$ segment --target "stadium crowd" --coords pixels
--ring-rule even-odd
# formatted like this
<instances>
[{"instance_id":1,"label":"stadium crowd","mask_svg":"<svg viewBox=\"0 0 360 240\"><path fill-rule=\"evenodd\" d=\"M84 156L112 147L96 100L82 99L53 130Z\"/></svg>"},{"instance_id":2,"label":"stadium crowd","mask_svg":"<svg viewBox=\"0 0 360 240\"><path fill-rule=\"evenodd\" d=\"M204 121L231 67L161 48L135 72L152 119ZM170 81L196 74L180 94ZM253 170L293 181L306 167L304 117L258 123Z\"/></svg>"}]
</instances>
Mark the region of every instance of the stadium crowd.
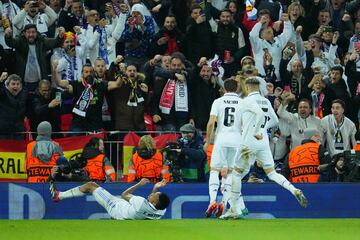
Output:
<instances>
[{"instance_id":1,"label":"stadium crowd","mask_svg":"<svg viewBox=\"0 0 360 240\"><path fill-rule=\"evenodd\" d=\"M44 121L50 122L54 133L63 130L62 118L71 115L71 130L73 134L106 130L133 131L180 131L179 146L174 148L182 161L181 168L188 170L190 180L205 181L206 153L211 154L210 150L202 148L204 141L200 132L206 130L212 103L223 94L224 79L232 78L238 81L238 95L246 97L244 83L250 77L260 78L260 93L269 99L279 119L279 125L267 131L277 170L294 182L339 181L360 181L360 160L345 151L353 149L360 150L360 134L356 134L360 120L359 106L360 102L360 0L121 0L47 0L1 0L0 5L0 83L0 139L23 139L21 132L32 131L35 139L37 126ZM162 155L154 149L151 153L135 152L132 158L130 170L132 180L139 179L135 167L141 157L154 157L161 162ZM256 162L246 181L253 182L269 181ZM168 168L159 163L155 178L169 179ZM155 148L151 139L142 139L142 147L150 149ZM29 129L25 128L25 120L29 121ZM63 137L59 132L55 137ZM310 143L312 147L303 147Z\"/></svg>"}]
</instances>

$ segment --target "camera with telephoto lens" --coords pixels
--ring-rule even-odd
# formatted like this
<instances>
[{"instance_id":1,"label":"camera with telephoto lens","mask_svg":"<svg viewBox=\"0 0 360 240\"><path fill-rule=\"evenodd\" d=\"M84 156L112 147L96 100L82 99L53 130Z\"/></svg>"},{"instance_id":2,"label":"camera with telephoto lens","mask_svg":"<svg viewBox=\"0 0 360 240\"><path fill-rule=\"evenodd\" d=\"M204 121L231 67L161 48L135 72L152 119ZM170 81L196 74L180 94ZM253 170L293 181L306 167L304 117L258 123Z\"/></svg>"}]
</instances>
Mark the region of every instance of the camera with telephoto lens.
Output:
<instances>
[{"instance_id":1,"label":"camera with telephoto lens","mask_svg":"<svg viewBox=\"0 0 360 240\"><path fill-rule=\"evenodd\" d=\"M344 151L343 154L345 161L345 163L352 166L356 166L359 167L360 165L360 151L350 150L346 150L348 151Z\"/></svg>"},{"instance_id":2,"label":"camera with telephoto lens","mask_svg":"<svg viewBox=\"0 0 360 240\"><path fill-rule=\"evenodd\" d=\"M173 182L183 182L182 175L182 173L180 165L178 158L179 158L180 152L177 151L177 149L181 149L181 146L179 142L167 142L165 146L160 152L165 153L165 161L169 168Z\"/></svg>"},{"instance_id":3,"label":"camera with telephoto lens","mask_svg":"<svg viewBox=\"0 0 360 240\"><path fill-rule=\"evenodd\" d=\"M74 155L76 156L72 158L68 161L62 161L60 165L57 165L59 174L64 173L64 174L68 174L73 172L79 169L81 169L85 167L87 163L87 160L84 158L80 156Z\"/></svg>"}]
</instances>

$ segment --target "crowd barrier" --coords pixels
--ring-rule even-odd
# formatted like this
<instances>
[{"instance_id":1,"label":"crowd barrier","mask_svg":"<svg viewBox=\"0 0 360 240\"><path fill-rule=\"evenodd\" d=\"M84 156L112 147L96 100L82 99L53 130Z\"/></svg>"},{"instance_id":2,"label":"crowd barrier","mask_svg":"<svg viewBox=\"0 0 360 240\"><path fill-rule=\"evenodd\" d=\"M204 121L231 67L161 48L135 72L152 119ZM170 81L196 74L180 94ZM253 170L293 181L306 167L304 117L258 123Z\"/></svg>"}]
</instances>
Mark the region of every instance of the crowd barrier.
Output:
<instances>
[{"instance_id":1,"label":"crowd barrier","mask_svg":"<svg viewBox=\"0 0 360 240\"><path fill-rule=\"evenodd\" d=\"M242 191L243 191L245 201L250 213L248 218L260 218L264 219L279 218L360 218L360 184L341 184L337 183L321 184L300 184L296 186L301 188L309 201L308 208L304 209L300 207L295 198L287 191L275 184L270 183L266 184L244 184ZM51 201L48 189L48 184L12 183L0 183L0 219L109 219L109 216L103 208L96 203L92 195L88 195L85 197L69 199L55 203ZM203 218L209 201L207 184L169 184L162 190L170 196L171 202L164 218L180 219L183 218ZM100 184L110 192L115 195L120 195L122 191L129 187L129 184L121 183ZM133 194L146 197L150 193L152 186L146 185ZM63 183L58 185L59 190L66 190L78 185L74 183Z\"/></svg>"},{"instance_id":2,"label":"crowd barrier","mask_svg":"<svg viewBox=\"0 0 360 240\"><path fill-rule=\"evenodd\" d=\"M169 141L175 141L177 137L177 133L173 132L158 132L154 131L150 132L138 132L116 131L104 132L95 133L81 132L82 136L68 137L55 139L63 149L65 157L70 159L75 155L80 153L87 142L93 137L97 137L104 138L105 150L106 155L116 168L117 176L117 181L126 181L126 176L128 169L129 161L133 152L133 148L137 146L140 138L139 134L152 134L158 148L164 147L165 143ZM26 146L29 140L24 141L8 140L0 140L0 182L12 181L15 182L25 182L27 178L25 171L25 156ZM70 135L75 132L61 132Z\"/></svg>"}]
</instances>

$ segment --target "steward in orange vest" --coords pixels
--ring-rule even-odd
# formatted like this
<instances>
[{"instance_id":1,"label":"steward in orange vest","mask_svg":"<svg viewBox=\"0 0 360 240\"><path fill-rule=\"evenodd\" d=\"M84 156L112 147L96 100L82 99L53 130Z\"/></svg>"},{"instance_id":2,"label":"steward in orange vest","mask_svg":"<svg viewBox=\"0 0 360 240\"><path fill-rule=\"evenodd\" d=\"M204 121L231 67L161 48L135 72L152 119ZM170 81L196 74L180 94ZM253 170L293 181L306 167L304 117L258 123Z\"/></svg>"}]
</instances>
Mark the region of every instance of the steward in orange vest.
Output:
<instances>
[{"instance_id":1,"label":"steward in orange vest","mask_svg":"<svg viewBox=\"0 0 360 240\"><path fill-rule=\"evenodd\" d=\"M53 166L55 166L58 158L64 155L58 143L51 140L52 128L50 122L44 121L38 125L37 130L38 135L36 141L30 142L27 146L25 167L28 177L27 182L47 182Z\"/></svg>"},{"instance_id":2,"label":"steward in orange vest","mask_svg":"<svg viewBox=\"0 0 360 240\"><path fill-rule=\"evenodd\" d=\"M147 178L152 182L158 182L164 179L168 182L170 182L170 175L169 171L168 166L164 164L165 160L161 152L157 151L153 138L149 135L141 136L139 143L139 147L134 149L135 151L132 157L131 157L129 165L128 182L139 181L143 178Z\"/></svg>"},{"instance_id":3,"label":"steward in orange vest","mask_svg":"<svg viewBox=\"0 0 360 240\"><path fill-rule=\"evenodd\" d=\"M154 149L150 155L146 155L143 151L138 151L134 153L130 161L129 169L128 182L139 181L143 178L147 178L152 182L158 182L164 179L168 182L170 182L170 176L168 166L164 165L164 159L162 153Z\"/></svg>"},{"instance_id":4,"label":"steward in orange vest","mask_svg":"<svg viewBox=\"0 0 360 240\"><path fill-rule=\"evenodd\" d=\"M320 175L319 169L328 164L331 160L330 156L324 147L319 143L320 139L319 133L317 130L307 129L306 132L313 132L313 134L303 132L307 139L303 140L301 145L296 147L290 152L288 157L284 164L283 174L290 182L297 183L314 183L318 182ZM307 134L313 136L311 137L306 137Z\"/></svg>"},{"instance_id":5,"label":"steward in orange vest","mask_svg":"<svg viewBox=\"0 0 360 240\"><path fill-rule=\"evenodd\" d=\"M104 182L116 182L116 175L115 170L111 163L104 153L104 143L102 139L95 137L90 139L90 141L86 145L82 153L82 157L87 160L87 164L83 169L87 172L89 177L91 181Z\"/></svg>"}]
</instances>

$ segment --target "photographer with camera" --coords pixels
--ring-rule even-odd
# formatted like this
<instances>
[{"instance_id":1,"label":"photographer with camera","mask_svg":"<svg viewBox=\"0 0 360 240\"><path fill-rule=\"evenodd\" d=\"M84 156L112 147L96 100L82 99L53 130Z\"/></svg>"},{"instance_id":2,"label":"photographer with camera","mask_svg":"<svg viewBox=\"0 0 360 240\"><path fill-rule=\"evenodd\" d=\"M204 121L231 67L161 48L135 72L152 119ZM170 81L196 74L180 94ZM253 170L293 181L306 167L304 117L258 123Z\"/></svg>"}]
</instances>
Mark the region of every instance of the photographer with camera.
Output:
<instances>
[{"instance_id":1,"label":"photographer with camera","mask_svg":"<svg viewBox=\"0 0 360 240\"><path fill-rule=\"evenodd\" d=\"M324 171L324 173L321 178L321 182L360 182L360 151L348 150L341 153L335 154L332 161Z\"/></svg>"},{"instance_id":2,"label":"photographer with camera","mask_svg":"<svg viewBox=\"0 0 360 240\"><path fill-rule=\"evenodd\" d=\"M52 127L50 123L45 120L38 125L37 130L38 135L35 141L30 142L27 146L25 162L25 167L28 177L27 182L47 182L51 171L51 168L56 165L56 163L59 157L64 156L61 148L57 142L51 140Z\"/></svg>"},{"instance_id":3,"label":"photographer with camera","mask_svg":"<svg viewBox=\"0 0 360 240\"><path fill-rule=\"evenodd\" d=\"M78 157L78 155L75 155L75 159L73 160L70 159L69 161L64 157L59 157L57 161L56 162L56 166L54 166L51 170L51 174L49 177L49 181L61 182L65 182L69 181L78 182L90 181L90 179L86 171L82 169L82 168L86 166L87 160L81 157Z\"/></svg>"},{"instance_id":4,"label":"photographer with camera","mask_svg":"<svg viewBox=\"0 0 360 240\"><path fill-rule=\"evenodd\" d=\"M163 179L167 182L170 182L170 175L168 166L165 164L165 160L161 152L156 150L155 140L149 135L145 135L140 138L139 142L138 147L134 149L134 153L130 159L129 168L129 172L127 180L129 182L139 181L143 178L146 178L150 180L150 182L157 182Z\"/></svg>"},{"instance_id":5,"label":"photographer with camera","mask_svg":"<svg viewBox=\"0 0 360 240\"><path fill-rule=\"evenodd\" d=\"M85 146L81 155L81 157L85 159L86 163L83 169L87 172L89 177L91 181L102 182L116 182L116 174L115 170L110 161L104 154L104 140L96 137L92 137L89 141Z\"/></svg>"},{"instance_id":6,"label":"photographer with camera","mask_svg":"<svg viewBox=\"0 0 360 240\"><path fill-rule=\"evenodd\" d=\"M170 157L172 162L175 166L175 173L181 176L176 176L178 181L191 182L206 182L205 173L206 160L207 160L205 151L203 149L203 138L201 135L192 124L189 123L184 125L180 129L181 135L178 139L176 143L168 144L169 148L165 151L167 151L166 157L168 160L170 152L170 156L175 154L175 156ZM173 178L174 178L174 174L172 171L172 167L169 166L169 168Z\"/></svg>"}]
</instances>

